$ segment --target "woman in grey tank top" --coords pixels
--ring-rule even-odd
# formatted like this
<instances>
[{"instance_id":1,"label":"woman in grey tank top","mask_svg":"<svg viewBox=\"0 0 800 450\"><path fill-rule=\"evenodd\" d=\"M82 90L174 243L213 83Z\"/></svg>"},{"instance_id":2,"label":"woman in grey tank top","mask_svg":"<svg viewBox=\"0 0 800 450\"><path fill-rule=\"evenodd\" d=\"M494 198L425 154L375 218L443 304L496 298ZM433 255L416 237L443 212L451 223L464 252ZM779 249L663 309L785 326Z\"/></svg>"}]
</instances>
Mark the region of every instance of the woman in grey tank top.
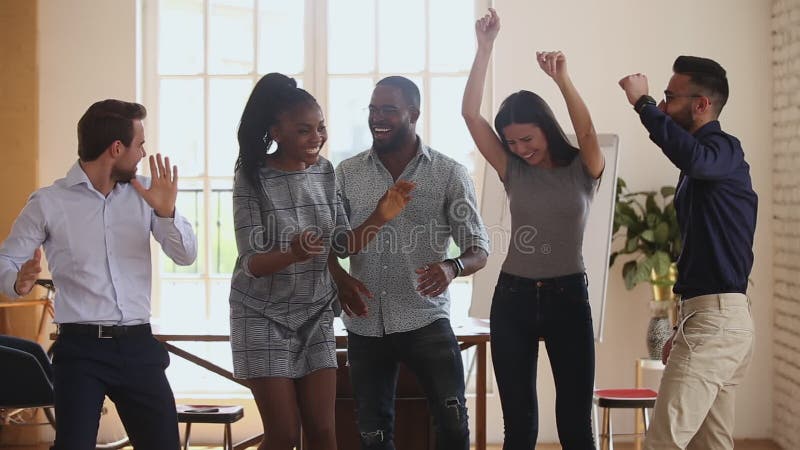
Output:
<instances>
[{"instance_id":1,"label":"woman in grey tank top","mask_svg":"<svg viewBox=\"0 0 800 450\"><path fill-rule=\"evenodd\" d=\"M336 449L334 414L336 365L334 332L332 326L337 295L327 265L329 254L345 255L357 253L376 233L378 229L402 211L409 200L413 182L401 181L390 188L364 223L351 230L338 193L332 164L318 154L327 138L323 114L314 97L304 90L297 88L294 80L278 73L270 73L261 78L254 88L243 112L238 132L239 156L236 165L233 198L236 241L239 253L231 282L230 303L231 343L235 378L247 379L265 427L265 440L259 448L290 448L298 445L300 418L306 418L303 428L309 448ZM266 154L273 142L277 144L275 152Z\"/></svg>"},{"instance_id":2,"label":"woman in grey tank top","mask_svg":"<svg viewBox=\"0 0 800 450\"><path fill-rule=\"evenodd\" d=\"M539 339L545 342L556 385L556 417L559 437L563 450L595 449L591 425L591 407L594 377L594 347L592 321L581 249L589 206L604 167L604 161L589 112L568 75L565 55L560 52L536 52L539 67L555 81L564 98L577 137L578 147L571 145L546 102L533 92L522 90L504 100L495 119L495 132L480 111L487 68L494 42L500 28L500 19L491 8L475 25L478 47L463 98L462 115L479 150L503 181L510 202L512 239L495 291L491 308L491 342L493 361L504 416L505 436L503 450L529 450L535 446L538 432L538 412L536 379Z\"/></svg>"}]
</instances>

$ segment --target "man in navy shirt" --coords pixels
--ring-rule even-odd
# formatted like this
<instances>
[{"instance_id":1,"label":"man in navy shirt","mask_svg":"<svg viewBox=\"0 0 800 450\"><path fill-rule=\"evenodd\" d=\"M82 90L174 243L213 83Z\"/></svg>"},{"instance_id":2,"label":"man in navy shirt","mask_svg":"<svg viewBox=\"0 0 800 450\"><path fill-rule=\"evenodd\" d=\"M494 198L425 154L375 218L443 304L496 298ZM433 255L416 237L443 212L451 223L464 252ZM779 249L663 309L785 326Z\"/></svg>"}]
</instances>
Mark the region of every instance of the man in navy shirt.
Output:
<instances>
[{"instance_id":1,"label":"man in navy shirt","mask_svg":"<svg viewBox=\"0 0 800 450\"><path fill-rule=\"evenodd\" d=\"M645 442L645 449L733 449L734 390L743 378L751 358L753 343L753 327L746 290L753 261L752 249L757 209L757 197L752 187L749 169L739 140L722 130L718 119L729 93L726 71L716 62L706 58L679 56L673 66L673 73L660 104L648 95L647 77L642 74L629 75L619 82L653 141L680 171L675 204L684 247L678 261L678 279L673 291L681 296L681 311L679 324L664 349L662 358L666 365L652 423Z\"/></svg>"}]
</instances>

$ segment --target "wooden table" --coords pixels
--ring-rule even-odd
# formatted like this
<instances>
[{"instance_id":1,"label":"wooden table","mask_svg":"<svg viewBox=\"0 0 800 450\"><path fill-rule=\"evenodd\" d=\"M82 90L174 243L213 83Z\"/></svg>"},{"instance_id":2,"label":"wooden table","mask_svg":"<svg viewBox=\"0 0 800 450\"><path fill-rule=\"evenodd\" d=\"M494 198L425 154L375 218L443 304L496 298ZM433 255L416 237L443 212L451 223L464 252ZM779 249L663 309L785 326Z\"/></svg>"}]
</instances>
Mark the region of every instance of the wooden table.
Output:
<instances>
[{"instance_id":1,"label":"wooden table","mask_svg":"<svg viewBox=\"0 0 800 450\"><path fill-rule=\"evenodd\" d=\"M475 440L476 450L486 450L486 397L487 375L487 344L490 340L488 320L468 318L466 322L453 324L453 330L460 344L462 350L472 347L476 348L477 369L476 380L476 413ZM230 341L229 329L218 327L213 328L196 325L178 326L153 325L153 331L154 337L163 343L168 351L195 364L246 387L244 380L234 378L230 370L215 364L200 356L178 347L175 343L184 342L213 342ZM347 348L347 333L340 319L336 318L334 325L337 348ZM259 443L262 437L258 435L236 444L234 449L243 449Z\"/></svg>"}]
</instances>

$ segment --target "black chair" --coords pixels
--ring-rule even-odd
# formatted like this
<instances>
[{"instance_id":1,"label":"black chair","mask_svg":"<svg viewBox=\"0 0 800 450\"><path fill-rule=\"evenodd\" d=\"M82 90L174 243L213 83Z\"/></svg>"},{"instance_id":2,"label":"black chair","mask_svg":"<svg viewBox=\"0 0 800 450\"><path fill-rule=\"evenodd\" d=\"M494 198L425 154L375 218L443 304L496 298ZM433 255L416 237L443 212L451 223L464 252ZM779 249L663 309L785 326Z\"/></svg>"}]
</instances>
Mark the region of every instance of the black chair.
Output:
<instances>
[{"instance_id":1,"label":"black chair","mask_svg":"<svg viewBox=\"0 0 800 450\"><path fill-rule=\"evenodd\" d=\"M53 407L54 395L51 365L43 349L35 342L11 336L0 335L0 367L4 368L0 372L0 409L4 409L6 413L4 418L7 422L13 416L26 408Z\"/></svg>"},{"instance_id":2,"label":"black chair","mask_svg":"<svg viewBox=\"0 0 800 450\"><path fill-rule=\"evenodd\" d=\"M232 450L234 446L231 429L231 424L241 419L244 414L243 407L236 405L232 406L218 405L177 405L178 423L185 423L185 440L184 449L188 450L192 423L213 423L224 424L223 449L228 450Z\"/></svg>"}]
</instances>

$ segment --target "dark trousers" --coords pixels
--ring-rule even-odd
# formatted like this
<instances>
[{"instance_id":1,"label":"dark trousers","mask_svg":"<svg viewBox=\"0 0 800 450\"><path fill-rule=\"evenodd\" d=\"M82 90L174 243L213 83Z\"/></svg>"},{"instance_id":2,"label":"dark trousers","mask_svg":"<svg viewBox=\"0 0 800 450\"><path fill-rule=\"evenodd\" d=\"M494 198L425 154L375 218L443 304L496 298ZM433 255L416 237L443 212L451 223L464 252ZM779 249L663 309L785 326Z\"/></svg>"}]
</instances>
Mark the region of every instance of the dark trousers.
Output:
<instances>
[{"instance_id":1,"label":"dark trousers","mask_svg":"<svg viewBox=\"0 0 800 450\"><path fill-rule=\"evenodd\" d=\"M491 340L492 358L504 416L505 436L503 450L531 450L535 446L538 433L538 404L536 387L537 365L540 337L544 340L554 376L556 392L556 420L559 437L563 450L581 450L594 449L591 416L595 361L592 320L585 275L581 273L551 279L533 280L501 273L495 291L491 307Z\"/></svg>"},{"instance_id":2,"label":"dark trousers","mask_svg":"<svg viewBox=\"0 0 800 450\"><path fill-rule=\"evenodd\" d=\"M94 450L102 404L106 395L114 402L133 446L136 450L177 450L180 446L175 399L164 372L169 363L169 357L164 347L152 335L126 336L105 339L81 335L60 335L56 341L53 361L55 394L56 428L55 450Z\"/></svg>"},{"instance_id":3,"label":"dark trousers","mask_svg":"<svg viewBox=\"0 0 800 450\"><path fill-rule=\"evenodd\" d=\"M395 391L400 362L406 365L416 376L425 393L432 416L436 434L438 450L469 450L469 438L463 366L459 346L448 319L440 319L427 326L408 332L388 334L382 337L368 337L348 333L348 358L352 386L356 405L361 444L362 450L394 450Z\"/></svg>"}]
</instances>

